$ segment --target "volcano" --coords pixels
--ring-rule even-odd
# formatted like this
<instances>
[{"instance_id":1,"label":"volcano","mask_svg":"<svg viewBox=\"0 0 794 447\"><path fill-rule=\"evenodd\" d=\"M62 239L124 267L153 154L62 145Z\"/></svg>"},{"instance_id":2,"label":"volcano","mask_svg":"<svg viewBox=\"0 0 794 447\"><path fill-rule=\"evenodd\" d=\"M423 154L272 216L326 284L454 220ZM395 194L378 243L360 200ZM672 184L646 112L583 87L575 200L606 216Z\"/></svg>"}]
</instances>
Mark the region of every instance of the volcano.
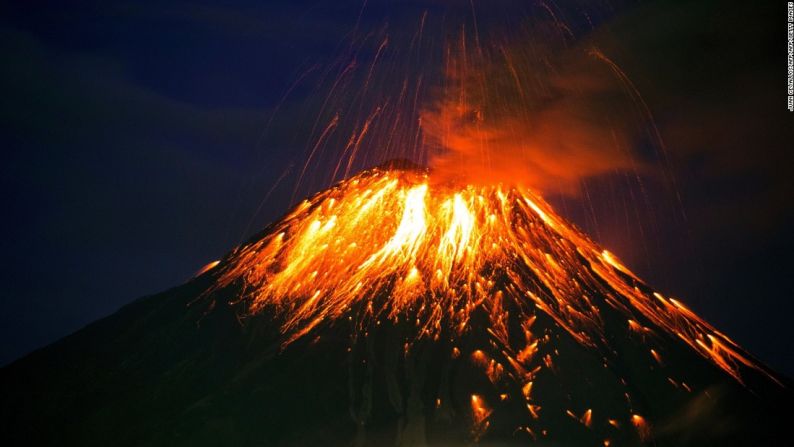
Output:
<instances>
[{"instance_id":1,"label":"volcano","mask_svg":"<svg viewBox=\"0 0 794 447\"><path fill-rule=\"evenodd\" d=\"M780 445L792 414L790 384L679 302L654 291L617 259L555 213L549 205L529 189L509 185L459 186L435 183L430 173L394 162L356 175L300 203L291 212L187 283L157 295L142 298L105 318L0 370L2 413L0 428L5 445L259 445L450 446L454 445L673 446Z\"/></svg>"}]
</instances>

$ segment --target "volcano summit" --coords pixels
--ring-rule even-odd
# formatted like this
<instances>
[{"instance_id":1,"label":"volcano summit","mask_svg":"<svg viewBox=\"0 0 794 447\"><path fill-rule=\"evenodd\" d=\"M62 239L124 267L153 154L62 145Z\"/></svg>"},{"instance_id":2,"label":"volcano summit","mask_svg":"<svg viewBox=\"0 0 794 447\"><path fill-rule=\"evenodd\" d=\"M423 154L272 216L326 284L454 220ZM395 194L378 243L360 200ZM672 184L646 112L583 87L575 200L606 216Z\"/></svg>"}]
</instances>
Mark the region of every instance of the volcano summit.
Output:
<instances>
[{"instance_id":1,"label":"volcano summit","mask_svg":"<svg viewBox=\"0 0 794 447\"><path fill-rule=\"evenodd\" d=\"M569 224L528 188L504 185L460 187L434 183L431 175L419 170L391 165L366 171L312 197L194 280L164 293L139 300L108 318L2 369L2 436L14 445L468 445L776 445L792 415L790 385L678 301L655 292L612 255Z\"/></svg>"}]
</instances>

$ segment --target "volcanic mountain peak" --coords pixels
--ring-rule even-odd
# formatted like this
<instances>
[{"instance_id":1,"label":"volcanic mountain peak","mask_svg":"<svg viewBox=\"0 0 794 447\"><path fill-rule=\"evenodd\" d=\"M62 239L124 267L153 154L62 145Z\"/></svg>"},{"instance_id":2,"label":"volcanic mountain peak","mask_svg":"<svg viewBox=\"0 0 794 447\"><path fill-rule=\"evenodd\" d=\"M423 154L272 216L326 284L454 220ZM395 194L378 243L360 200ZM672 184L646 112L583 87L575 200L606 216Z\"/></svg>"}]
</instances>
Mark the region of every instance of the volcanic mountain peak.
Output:
<instances>
[{"instance_id":1,"label":"volcanic mountain peak","mask_svg":"<svg viewBox=\"0 0 794 447\"><path fill-rule=\"evenodd\" d=\"M618 260L556 214L548 204L527 188L507 185L464 186L434 183L431 175L411 165L390 165L366 171L303 201L279 221L186 284L153 297L147 297L45 349L0 370L0 432L7 445L371 445L527 445L773 445L791 416L791 394L772 373L678 301L654 292Z\"/></svg>"},{"instance_id":2,"label":"volcanic mountain peak","mask_svg":"<svg viewBox=\"0 0 794 447\"><path fill-rule=\"evenodd\" d=\"M313 346L330 333L347 333L349 358L355 366L350 369L350 404L356 421L366 425L373 402L370 365L403 363L408 397L396 398L396 371L386 371L389 403L405 419L425 421L425 417L410 414L405 399L423 392L425 401L435 402L434 418L452 418L464 403L471 437L499 439L507 432L537 440L546 437L549 426L559 426L558 416L565 415L590 431L583 439L598 437L645 442L651 438L651 425L645 417L661 420L647 400L667 401L667 396L646 392L649 385L687 394L713 384L714 366L742 384L767 389L781 385L777 378L734 343L678 301L653 291L609 252L600 247L559 216L538 195L524 187L507 185L465 186L433 183L431 175L414 167L402 169L391 166L368 170L304 201L262 235L234 251L213 274L215 283L204 296L232 287L236 301L251 316L263 314L281 324L281 350L302 349L290 346L305 336ZM427 371L434 362L428 355L468 364L478 378L465 385L450 385L449 364L439 362L440 376ZM649 367L656 378L650 381L629 377ZM609 433L615 428L633 427L633 435ZM425 390L426 376L434 376L435 392ZM399 362L388 352L401 352ZM400 437L411 427L401 428Z\"/></svg>"},{"instance_id":3,"label":"volcanic mountain peak","mask_svg":"<svg viewBox=\"0 0 794 447\"><path fill-rule=\"evenodd\" d=\"M504 346L511 346L505 323L511 312L525 323L525 351L536 341L527 328L538 311L546 315L582 345L611 352L604 310L621 317L619 324L642 337L656 337L663 333L674 336L740 382L742 367L769 374L734 343L679 302L653 291L612 255L554 213L549 205L527 188L506 185L470 186L432 185L427 174L416 169L377 168L342 182L300 204L263 237L236 250L223 264L217 281L220 288L241 280L246 292L241 298L249 303L252 313L268 307L281 316L287 344L321 326L344 317L354 321L361 332L386 320L410 322L414 327L413 340L448 333L455 337L468 330L474 309L486 308L492 321L488 332ZM517 377L528 367L517 360L519 352L504 352ZM662 364L660 353L649 348L649 355Z\"/></svg>"}]
</instances>

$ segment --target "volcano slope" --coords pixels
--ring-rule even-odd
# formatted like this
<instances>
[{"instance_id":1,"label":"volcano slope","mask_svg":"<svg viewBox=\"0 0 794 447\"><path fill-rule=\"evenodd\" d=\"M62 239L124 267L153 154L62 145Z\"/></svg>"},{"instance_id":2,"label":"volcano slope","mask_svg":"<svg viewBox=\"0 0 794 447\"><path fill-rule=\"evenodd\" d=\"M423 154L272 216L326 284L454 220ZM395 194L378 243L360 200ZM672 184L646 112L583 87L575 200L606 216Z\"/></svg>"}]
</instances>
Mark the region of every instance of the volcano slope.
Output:
<instances>
[{"instance_id":1,"label":"volcano slope","mask_svg":"<svg viewBox=\"0 0 794 447\"><path fill-rule=\"evenodd\" d=\"M419 170L388 166L366 171L303 202L283 218L226 256L215 268L174 289L142 299L64 339L0 370L1 403L0 436L4 445L238 445L293 446L303 445L420 446L426 445L669 446L782 445L792 416L790 382L769 370L678 301L653 291L616 259L554 213L548 205L527 189L498 185L485 187L437 185Z\"/></svg>"}]
</instances>

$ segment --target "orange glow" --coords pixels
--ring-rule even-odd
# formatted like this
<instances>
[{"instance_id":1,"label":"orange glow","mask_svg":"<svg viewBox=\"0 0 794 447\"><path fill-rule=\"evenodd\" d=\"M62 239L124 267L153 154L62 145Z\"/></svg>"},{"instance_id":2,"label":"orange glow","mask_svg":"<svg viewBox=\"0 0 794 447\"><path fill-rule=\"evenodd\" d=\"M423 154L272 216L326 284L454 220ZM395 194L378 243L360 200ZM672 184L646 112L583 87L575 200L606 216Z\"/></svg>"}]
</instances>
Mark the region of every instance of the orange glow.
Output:
<instances>
[{"instance_id":1,"label":"orange glow","mask_svg":"<svg viewBox=\"0 0 794 447\"><path fill-rule=\"evenodd\" d=\"M627 151L618 150L627 140L626 131L593 115L583 119L582 107L591 107L583 103L582 87L590 94L600 95L611 90L612 84L605 80L596 80L591 70L587 73L588 85L568 79L573 73L543 80L559 100L540 105L527 86L539 82L537 67L518 64L524 59L505 45L499 45L498 56L468 51L465 32L461 32L460 42L447 47L445 66L446 83L444 93L420 112L421 128L428 150L428 162L436 174L436 181L461 180L469 184L487 185L497 182L513 183L519 181L541 190L577 194L582 179L616 171L630 170L640 162ZM494 80L488 77L497 72L513 82L499 83L499 94L489 93L485 86L493 86Z\"/></svg>"},{"instance_id":2,"label":"orange glow","mask_svg":"<svg viewBox=\"0 0 794 447\"><path fill-rule=\"evenodd\" d=\"M487 416L489 412L488 408L485 406L481 397L475 394L472 394L471 397L472 410L474 414L476 420L481 420Z\"/></svg>"},{"instance_id":3,"label":"orange glow","mask_svg":"<svg viewBox=\"0 0 794 447\"><path fill-rule=\"evenodd\" d=\"M471 396L471 405L473 421L473 432L475 439L480 437L487 429L489 425L487 419L491 412L491 411L480 396L473 394Z\"/></svg>"},{"instance_id":4,"label":"orange glow","mask_svg":"<svg viewBox=\"0 0 794 447\"><path fill-rule=\"evenodd\" d=\"M585 426L589 428L591 426L592 420L592 410L588 409L583 415L581 419L580 420Z\"/></svg>"},{"instance_id":5,"label":"orange glow","mask_svg":"<svg viewBox=\"0 0 794 447\"><path fill-rule=\"evenodd\" d=\"M644 441L650 438L651 433L650 428L648 424L642 416L635 414L631 416L631 421L636 429L640 439Z\"/></svg>"},{"instance_id":6,"label":"orange glow","mask_svg":"<svg viewBox=\"0 0 794 447\"><path fill-rule=\"evenodd\" d=\"M486 371L486 374L491 382L495 384L500 380L504 372L504 368L501 364L491 360Z\"/></svg>"},{"instance_id":7,"label":"orange glow","mask_svg":"<svg viewBox=\"0 0 794 447\"><path fill-rule=\"evenodd\" d=\"M630 319L629 318L628 323L629 327L632 331L640 334L645 333L647 329L635 321Z\"/></svg>"},{"instance_id":8,"label":"orange glow","mask_svg":"<svg viewBox=\"0 0 794 447\"><path fill-rule=\"evenodd\" d=\"M609 306L624 315L632 332L650 331L636 322L641 321L678 337L691 348L741 382L740 366L768 373L728 339L679 302L649 291L618 259L561 218L537 194L523 187L501 185L460 187L432 182L429 175L418 171L373 169L343 182L301 203L277 225L268 236L239 248L218 267L218 288L242 281L251 313L267 308L282 317L285 345L323 325L343 318L352 321L362 333L385 319L414 326L414 340L408 340L406 351L416 339L437 337L447 328L455 336L468 331L472 311L482 306L490 312L492 335L503 340L507 333L502 321L509 307L521 312L527 344L519 353L504 352L510 371L525 382L532 380L533 368L529 366L539 347L531 332L532 321L541 313L548 316L577 342L588 347L608 345L599 306ZM484 368L493 382L509 371L480 350L471 354L472 361ZM548 352L542 359L546 368L555 367ZM661 364L660 355L651 350L651 355ZM593 301L592 296L604 296L605 300ZM454 347L452 358L461 353Z\"/></svg>"},{"instance_id":9,"label":"orange glow","mask_svg":"<svg viewBox=\"0 0 794 447\"><path fill-rule=\"evenodd\" d=\"M650 352L651 354L658 364L663 366L662 358L661 357L658 353L658 352L653 349L651 349Z\"/></svg>"},{"instance_id":10,"label":"orange glow","mask_svg":"<svg viewBox=\"0 0 794 447\"><path fill-rule=\"evenodd\" d=\"M526 399L530 401L530 398L533 382L529 380L522 388L522 392Z\"/></svg>"},{"instance_id":11,"label":"orange glow","mask_svg":"<svg viewBox=\"0 0 794 447\"><path fill-rule=\"evenodd\" d=\"M537 351L538 346L538 342L536 341L529 344L523 349L519 352L516 358L519 362L524 363L529 362Z\"/></svg>"},{"instance_id":12,"label":"orange glow","mask_svg":"<svg viewBox=\"0 0 794 447\"><path fill-rule=\"evenodd\" d=\"M488 359L486 355L485 355L483 351L478 349L471 354L472 362L481 367L486 368L488 365Z\"/></svg>"},{"instance_id":13,"label":"orange glow","mask_svg":"<svg viewBox=\"0 0 794 447\"><path fill-rule=\"evenodd\" d=\"M527 408L534 420L539 418L539 412L541 409L540 405L527 404Z\"/></svg>"},{"instance_id":14,"label":"orange glow","mask_svg":"<svg viewBox=\"0 0 794 447\"><path fill-rule=\"evenodd\" d=\"M204 266L196 272L193 276L194 278L200 276L216 267L220 262L221 261L217 260L209 263Z\"/></svg>"}]
</instances>

